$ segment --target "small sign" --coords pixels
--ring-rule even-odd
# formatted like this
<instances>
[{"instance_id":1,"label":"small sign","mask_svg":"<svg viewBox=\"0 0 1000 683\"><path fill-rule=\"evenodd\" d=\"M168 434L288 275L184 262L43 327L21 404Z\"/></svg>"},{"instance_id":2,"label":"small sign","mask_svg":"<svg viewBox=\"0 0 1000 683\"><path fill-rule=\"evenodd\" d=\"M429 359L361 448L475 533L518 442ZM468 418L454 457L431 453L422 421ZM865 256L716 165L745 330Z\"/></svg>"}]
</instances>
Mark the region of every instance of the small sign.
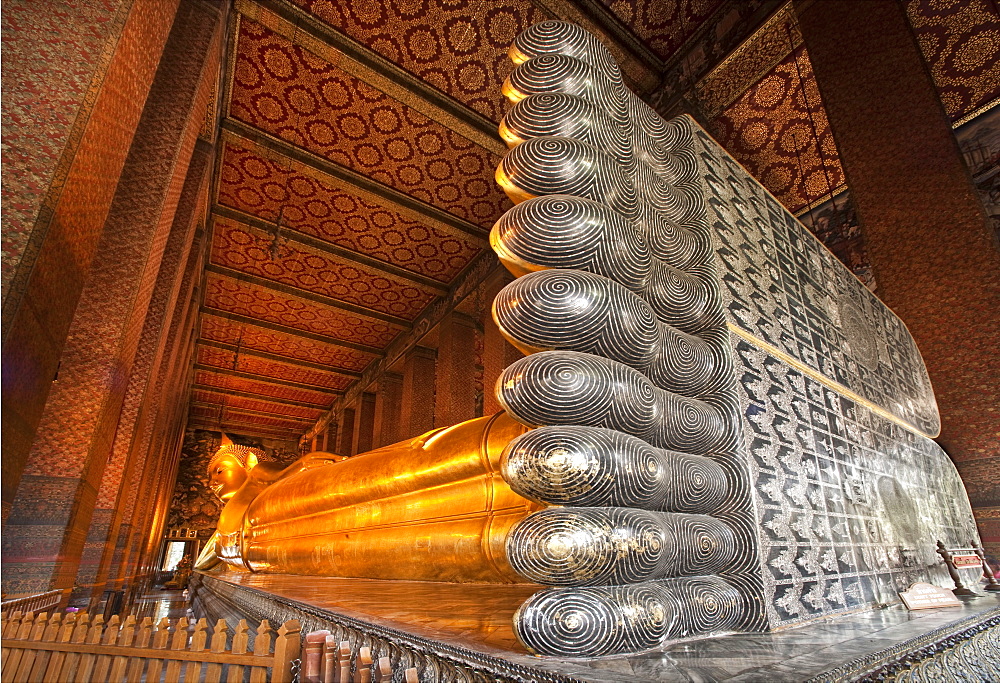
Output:
<instances>
[{"instance_id":1,"label":"small sign","mask_svg":"<svg viewBox=\"0 0 1000 683\"><path fill-rule=\"evenodd\" d=\"M956 554L952 556L952 560L956 568L981 567L981 559L978 555L960 554Z\"/></svg>"},{"instance_id":2,"label":"small sign","mask_svg":"<svg viewBox=\"0 0 1000 683\"><path fill-rule=\"evenodd\" d=\"M908 590L899 594L908 609L913 610L927 609L943 607L962 606L961 602L955 597L952 591L926 583L913 583Z\"/></svg>"}]
</instances>

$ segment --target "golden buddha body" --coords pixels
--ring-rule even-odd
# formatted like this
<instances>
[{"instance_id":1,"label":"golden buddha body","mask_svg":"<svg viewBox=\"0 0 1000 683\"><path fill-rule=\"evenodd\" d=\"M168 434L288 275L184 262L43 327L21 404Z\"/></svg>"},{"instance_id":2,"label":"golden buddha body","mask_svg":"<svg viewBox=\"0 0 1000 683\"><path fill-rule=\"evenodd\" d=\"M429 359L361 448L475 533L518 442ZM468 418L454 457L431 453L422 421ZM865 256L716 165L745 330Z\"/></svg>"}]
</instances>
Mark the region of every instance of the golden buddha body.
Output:
<instances>
[{"instance_id":1,"label":"golden buddha body","mask_svg":"<svg viewBox=\"0 0 1000 683\"><path fill-rule=\"evenodd\" d=\"M210 463L210 486L225 503L215 535L197 565L204 570L220 560L233 569L243 571L458 582L523 582L509 565L504 547L509 530L532 511L545 507L514 493L499 474L500 455L507 443L527 429L502 413L426 433L416 438L348 458L326 453L310 453L286 468L220 450Z\"/></svg>"}]
</instances>

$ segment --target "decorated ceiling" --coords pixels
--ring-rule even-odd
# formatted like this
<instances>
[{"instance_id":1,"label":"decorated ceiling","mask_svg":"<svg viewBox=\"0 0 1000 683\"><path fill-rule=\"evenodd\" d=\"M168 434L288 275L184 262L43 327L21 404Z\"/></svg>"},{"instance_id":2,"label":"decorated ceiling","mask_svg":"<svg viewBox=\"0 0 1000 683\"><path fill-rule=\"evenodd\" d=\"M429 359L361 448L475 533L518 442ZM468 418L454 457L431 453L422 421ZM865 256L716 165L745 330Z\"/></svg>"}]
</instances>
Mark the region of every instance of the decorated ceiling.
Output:
<instances>
[{"instance_id":1,"label":"decorated ceiling","mask_svg":"<svg viewBox=\"0 0 1000 683\"><path fill-rule=\"evenodd\" d=\"M504 148L495 130L505 108L500 86L510 69L507 47L521 30L548 17L580 22L610 45L631 87L666 112L679 98L687 98L717 138L793 211L805 210L844 190L844 178L806 53L788 4L777 0L418 0L337 2L333 0L235 0L231 10L226 61L220 78L215 166L189 422L189 426L292 441L303 435L422 314L456 288L481 259L489 259L488 231L510 203L491 179ZM907 0L912 23L951 116L957 121L999 97L1000 63L966 47L970 41L1000 52L996 16L945 0Z\"/></svg>"}]
</instances>

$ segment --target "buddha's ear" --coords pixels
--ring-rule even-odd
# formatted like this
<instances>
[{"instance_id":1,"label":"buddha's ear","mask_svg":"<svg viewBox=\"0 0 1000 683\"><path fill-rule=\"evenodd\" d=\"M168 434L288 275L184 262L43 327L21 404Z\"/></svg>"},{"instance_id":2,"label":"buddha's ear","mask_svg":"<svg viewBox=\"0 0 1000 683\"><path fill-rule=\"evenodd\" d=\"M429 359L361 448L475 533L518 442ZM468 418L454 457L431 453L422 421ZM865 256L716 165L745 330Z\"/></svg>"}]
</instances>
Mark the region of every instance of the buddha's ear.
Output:
<instances>
[{"instance_id":1,"label":"buddha's ear","mask_svg":"<svg viewBox=\"0 0 1000 683\"><path fill-rule=\"evenodd\" d=\"M248 452L246 459L245 470L249 473L259 463L258 456L252 452Z\"/></svg>"}]
</instances>

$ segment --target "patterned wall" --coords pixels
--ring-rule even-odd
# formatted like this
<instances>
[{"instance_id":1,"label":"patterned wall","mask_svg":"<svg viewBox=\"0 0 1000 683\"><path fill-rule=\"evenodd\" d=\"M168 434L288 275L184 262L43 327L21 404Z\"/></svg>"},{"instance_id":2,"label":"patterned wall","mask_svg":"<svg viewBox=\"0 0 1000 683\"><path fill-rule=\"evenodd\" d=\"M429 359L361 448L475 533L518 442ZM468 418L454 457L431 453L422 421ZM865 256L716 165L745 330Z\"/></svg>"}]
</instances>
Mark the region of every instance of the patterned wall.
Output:
<instances>
[{"instance_id":1,"label":"patterned wall","mask_svg":"<svg viewBox=\"0 0 1000 683\"><path fill-rule=\"evenodd\" d=\"M806 224L837 257L874 292L876 284L854 207L846 188L837 152L805 49L789 4L780 11L747 42L696 85L698 99L710 119L709 130L757 179ZM916 37L949 117L956 122L965 121L995 104L1000 95L1000 15L995 4L986 0L951 1L907 0L907 12Z\"/></svg>"}]
</instances>

